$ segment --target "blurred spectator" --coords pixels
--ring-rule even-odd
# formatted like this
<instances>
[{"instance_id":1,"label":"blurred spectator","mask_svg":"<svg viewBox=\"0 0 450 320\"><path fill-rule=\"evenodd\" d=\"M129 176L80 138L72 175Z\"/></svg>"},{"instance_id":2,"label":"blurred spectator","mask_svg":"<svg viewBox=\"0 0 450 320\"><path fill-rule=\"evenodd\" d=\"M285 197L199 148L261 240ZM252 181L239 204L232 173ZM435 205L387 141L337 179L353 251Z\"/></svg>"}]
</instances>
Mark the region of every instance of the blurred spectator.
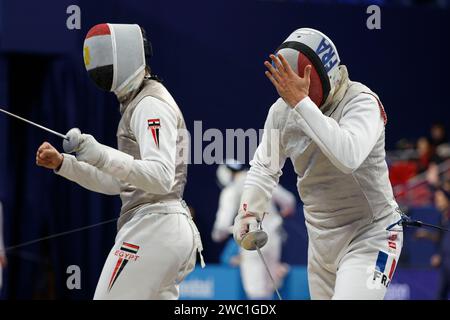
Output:
<instances>
[{"instance_id":1,"label":"blurred spectator","mask_svg":"<svg viewBox=\"0 0 450 320\"><path fill-rule=\"evenodd\" d=\"M420 173L426 171L432 159L433 155L433 149L429 139L425 137L422 137L418 139L417 143L418 165L418 172Z\"/></svg>"},{"instance_id":2,"label":"blurred spectator","mask_svg":"<svg viewBox=\"0 0 450 320\"><path fill-rule=\"evenodd\" d=\"M450 177L449 177L445 179L442 185L442 189L447 193L449 194L450 192Z\"/></svg>"},{"instance_id":3,"label":"blurred spectator","mask_svg":"<svg viewBox=\"0 0 450 320\"><path fill-rule=\"evenodd\" d=\"M439 168L437 164L433 163L431 163L426 173L426 178L427 182L432 189L434 190L438 188L441 184L439 176Z\"/></svg>"},{"instance_id":4,"label":"blurred spectator","mask_svg":"<svg viewBox=\"0 0 450 320\"><path fill-rule=\"evenodd\" d=\"M431 263L433 267L440 267L441 277L440 284L440 288L438 294L438 299L448 299L448 295L450 291L450 232L441 232L439 235L439 252L431 258ZM435 204L437 209L441 212L442 216L442 224L445 228L449 229L450 207L450 195L446 192L442 190L438 190L435 194Z\"/></svg>"},{"instance_id":5,"label":"blurred spectator","mask_svg":"<svg viewBox=\"0 0 450 320\"><path fill-rule=\"evenodd\" d=\"M429 205L433 202L434 192L437 188L441 188L450 193L450 144L446 132L445 126L439 122L434 122L429 131L429 138L424 136L418 139L415 144L409 140L404 138L398 141L396 145L396 150L387 152L387 160L389 167L389 175L394 191L395 196L401 204L411 206L420 206ZM428 185L424 182L428 181Z\"/></svg>"},{"instance_id":6,"label":"blurred spectator","mask_svg":"<svg viewBox=\"0 0 450 320\"><path fill-rule=\"evenodd\" d=\"M447 138L445 126L442 123L436 122L430 127L430 138L425 137L421 137L417 140L416 149L417 155L418 173L421 173L427 170L432 163L438 164L447 159L450 158L450 145Z\"/></svg>"},{"instance_id":7,"label":"blurred spectator","mask_svg":"<svg viewBox=\"0 0 450 320\"><path fill-rule=\"evenodd\" d=\"M437 243L437 253L432 256L430 260L431 267L439 268L440 274L440 282L438 294L438 299L447 300L450 292L450 232L440 231L442 232L431 232L424 229L420 229L415 233L416 238L423 239L427 239ZM442 189L439 189L435 192L434 199L436 209L442 214L441 225L444 228L448 230L450 226L449 220L450 218L450 194Z\"/></svg>"},{"instance_id":8,"label":"blurred spectator","mask_svg":"<svg viewBox=\"0 0 450 320\"><path fill-rule=\"evenodd\" d=\"M450 170L446 171L440 178L439 170L439 166L435 163L431 163L426 173L426 180L428 184L429 188L433 194L436 190L440 189L445 192L445 193L450 194Z\"/></svg>"},{"instance_id":9,"label":"blurred spectator","mask_svg":"<svg viewBox=\"0 0 450 320\"><path fill-rule=\"evenodd\" d=\"M444 143L447 143L448 141L447 139L445 126L441 123L439 122L435 122L431 127L430 131L431 141L433 146L436 147Z\"/></svg>"},{"instance_id":10,"label":"blurred spectator","mask_svg":"<svg viewBox=\"0 0 450 320\"><path fill-rule=\"evenodd\" d=\"M414 149L414 143L411 141L405 138L401 138L396 144L396 149L406 151L404 150L409 150Z\"/></svg>"},{"instance_id":11,"label":"blurred spectator","mask_svg":"<svg viewBox=\"0 0 450 320\"><path fill-rule=\"evenodd\" d=\"M450 146L446 132L445 126L441 122L436 122L431 126L430 133L431 143L433 150L433 155L431 160L434 162L439 163L446 159L450 157Z\"/></svg>"}]
</instances>

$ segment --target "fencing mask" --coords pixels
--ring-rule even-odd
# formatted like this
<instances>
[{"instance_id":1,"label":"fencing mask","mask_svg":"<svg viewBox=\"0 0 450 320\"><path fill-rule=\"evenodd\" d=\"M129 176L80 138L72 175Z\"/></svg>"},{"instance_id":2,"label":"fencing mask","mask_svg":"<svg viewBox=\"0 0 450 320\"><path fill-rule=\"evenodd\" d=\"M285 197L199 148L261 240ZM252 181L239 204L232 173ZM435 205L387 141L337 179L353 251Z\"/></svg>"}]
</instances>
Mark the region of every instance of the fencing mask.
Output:
<instances>
[{"instance_id":1,"label":"fencing mask","mask_svg":"<svg viewBox=\"0 0 450 320\"><path fill-rule=\"evenodd\" d=\"M91 79L95 82L97 86L104 90L114 92L118 95L127 93L139 87L145 77L146 57L151 55L151 48L139 25L135 24L112 24L107 23L96 25L90 29L85 39L83 51L85 66Z\"/></svg>"},{"instance_id":2,"label":"fencing mask","mask_svg":"<svg viewBox=\"0 0 450 320\"><path fill-rule=\"evenodd\" d=\"M341 74L339 70L340 60L338 53L334 44L326 35L314 29L308 28L302 28L293 32L282 44L277 50L277 53L281 53L286 59L292 68L299 76L304 77L304 68L308 65L312 66L310 82L309 96L314 103L320 108L328 99L332 97L336 88L341 78Z\"/></svg>"},{"instance_id":3,"label":"fencing mask","mask_svg":"<svg viewBox=\"0 0 450 320\"><path fill-rule=\"evenodd\" d=\"M221 189L229 185L233 180L233 173L239 172L245 170L245 166L243 164L238 161L234 159L226 159L223 164L219 165L216 172L217 182L217 183Z\"/></svg>"}]
</instances>

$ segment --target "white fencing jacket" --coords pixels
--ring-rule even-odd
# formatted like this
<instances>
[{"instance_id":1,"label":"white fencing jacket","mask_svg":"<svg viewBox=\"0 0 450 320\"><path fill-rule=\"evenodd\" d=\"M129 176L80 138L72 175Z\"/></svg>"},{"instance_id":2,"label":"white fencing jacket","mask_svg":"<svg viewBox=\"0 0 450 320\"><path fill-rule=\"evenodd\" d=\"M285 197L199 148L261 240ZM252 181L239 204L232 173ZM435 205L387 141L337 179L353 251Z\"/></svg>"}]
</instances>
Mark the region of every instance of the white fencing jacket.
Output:
<instances>
[{"instance_id":1,"label":"white fencing jacket","mask_svg":"<svg viewBox=\"0 0 450 320\"><path fill-rule=\"evenodd\" d=\"M347 245L358 228L394 212L397 207L388 176L388 169L385 159L385 136L384 123L386 119L383 106L376 95L368 88L360 83L349 81L349 85L342 98L324 114L320 110L307 96L293 110L280 98L271 107L265 124L263 137L252 161L245 185L240 207L242 214L244 205L249 212L260 215L268 210L272 192L278 183L282 168L287 158L291 159L297 176L297 185L300 196L304 204L304 211L311 246L322 255L331 261L335 260L341 249Z\"/></svg>"},{"instance_id":2,"label":"white fencing jacket","mask_svg":"<svg viewBox=\"0 0 450 320\"><path fill-rule=\"evenodd\" d=\"M119 229L125 223L130 220L136 211L143 205L158 204L158 208L162 208L164 214L174 211L184 211L181 202L187 178L187 162L185 157L188 152L189 142L186 138L186 126L180 110L168 91L158 81L148 80L144 87L134 99L122 110L123 114L118 129L118 149L130 157L123 162L105 172L89 164L79 161L72 155L64 154L64 160L61 167L56 173L92 191L110 195L120 195L122 202L121 216L118 225ZM168 203L165 207L159 204Z\"/></svg>"}]
</instances>

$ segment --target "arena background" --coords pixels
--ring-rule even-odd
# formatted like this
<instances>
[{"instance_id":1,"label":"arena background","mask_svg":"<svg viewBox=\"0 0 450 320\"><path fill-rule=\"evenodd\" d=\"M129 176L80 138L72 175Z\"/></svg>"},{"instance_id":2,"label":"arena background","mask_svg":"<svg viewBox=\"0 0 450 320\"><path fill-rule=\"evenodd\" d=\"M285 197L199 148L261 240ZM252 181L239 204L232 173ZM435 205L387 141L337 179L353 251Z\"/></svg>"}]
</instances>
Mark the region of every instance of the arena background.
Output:
<instances>
[{"instance_id":1,"label":"arena background","mask_svg":"<svg viewBox=\"0 0 450 320\"><path fill-rule=\"evenodd\" d=\"M204 128L261 128L269 108L276 98L276 93L264 75L263 61L294 29L305 26L316 28L331 36L338 49L343 63L347 65L352 80L361 81L380 95L388 115L387 149L395 149L397 141L403 138L412 140L428 135L430 125L439 119L449 128L448 76L450 72L448 60L450 19L448 6L395 3L388 1L293 1L220 0L208 1L127 0L93 1L46 1L1 0L0 5L0 105L11 111L61 132L76 127L95 136L101 142L115 147L116 128L119 118L118 105L113 95L100 92L87 77L82 60L82 45L85 34L92 25L103 22L137 23L145 28L154 48L152 67L173 94L183 111L188 126L191 131L195 120L202 120ZM4 207L5 221L4 230L9 264L4 273L4 284L1 297L8 299L91 299L105 258L113 243L115 232L114 222L86 230L23 246L15 246L32 240L116 218L120 207L120 199L91 193L35 165L35 152L40 143L46 140L59 147L60 140L32 127L0 115L0 199ZM203 237L207 264L217 264L223 246L212 243L210 236L220 190L216 184L215 165L190 165L185 199L195 210L196 220ZM429 266L429 259L434 249L433 244L419 243L411 236L400 262L400 279L423 279L425 288L419 286L428 299L434 297L437 275ZM301 274L306 261L307 237L303 221L302 209L299 205L297 215L284 223L289 237L284 246L283 259ZM369 30L366 26L366 9L369 3L381 4L381 30ZM82 271L82 290L68 290L66 286L66 270L69 265L79 265ZM66 29L66 8L73 3L81 7L81 30ZM280 182L290 190L296 193L296 179L289 162ZM435 221L438 215L433 208L421 206L416 211ZM236 270L219 270L233 279L238 282ZM236 292L224 298L240 298L240 288L236 286ZM301 280L304 295L291 297L308 298Z\"/></svg>"}]
</instances>

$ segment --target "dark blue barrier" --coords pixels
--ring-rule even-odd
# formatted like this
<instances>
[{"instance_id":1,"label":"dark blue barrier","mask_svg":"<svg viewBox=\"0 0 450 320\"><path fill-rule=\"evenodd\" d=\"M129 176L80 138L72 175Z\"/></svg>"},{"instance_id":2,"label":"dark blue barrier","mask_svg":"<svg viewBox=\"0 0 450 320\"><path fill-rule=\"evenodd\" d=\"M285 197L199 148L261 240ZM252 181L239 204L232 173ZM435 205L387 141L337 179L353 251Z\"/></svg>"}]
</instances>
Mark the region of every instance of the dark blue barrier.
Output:
<instances>
[{"instance_id":1,"label":"dark blue barrier","mask_svg":"<svg viewBox=\"0 0 450 320\"><path fill-rule=\"evenodd\" d=\"M385 298L388 300L429 300L436 299L437 295L439 276L438 271L430 269L406 269L398 268L395 273L394 278L389 287Z\"/></svg>"}]
</instances>

